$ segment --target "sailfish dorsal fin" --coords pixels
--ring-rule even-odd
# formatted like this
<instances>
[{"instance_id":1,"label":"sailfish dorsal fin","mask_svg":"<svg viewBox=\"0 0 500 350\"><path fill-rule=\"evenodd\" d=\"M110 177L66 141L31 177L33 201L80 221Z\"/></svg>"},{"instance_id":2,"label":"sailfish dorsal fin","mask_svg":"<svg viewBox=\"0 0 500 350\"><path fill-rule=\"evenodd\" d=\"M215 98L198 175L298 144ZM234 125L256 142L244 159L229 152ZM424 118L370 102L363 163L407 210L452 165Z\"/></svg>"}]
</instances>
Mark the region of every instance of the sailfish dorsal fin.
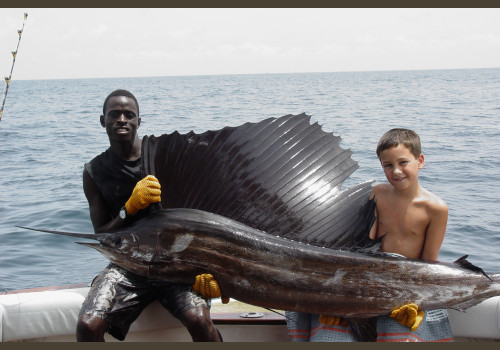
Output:
<instances>
[{"instance_id":1,"label":"sailfish dorsal fin","mask_svg":"<svg viewBox=\"0 0 500 350\"><path fill-rule=\"evenodd\" d=\"M342 182L358 168L358 164L351 158L352 151L340 148L341 137L322 131L320 124L310 122L310 115L300 114L266 119L256 123L250 123L197 134L193 132L182 134L176 132L159 136L147 136L143 137L142 158L143 173L157 176L162 186L162 208L194 208L222 215L271 234L314 245L337 248L356 246L366 240L369 228L373 222L374 202L368 200L372 185L370 181L342 190Z\"/></svg>"}]
</instances>

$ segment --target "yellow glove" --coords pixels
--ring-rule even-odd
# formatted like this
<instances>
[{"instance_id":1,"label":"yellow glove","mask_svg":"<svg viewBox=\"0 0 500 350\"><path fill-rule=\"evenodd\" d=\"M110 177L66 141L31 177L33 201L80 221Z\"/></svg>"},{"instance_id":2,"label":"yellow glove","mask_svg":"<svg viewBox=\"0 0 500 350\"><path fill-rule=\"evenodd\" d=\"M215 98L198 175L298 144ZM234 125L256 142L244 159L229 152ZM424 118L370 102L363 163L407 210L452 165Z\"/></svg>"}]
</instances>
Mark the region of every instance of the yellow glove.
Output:
<instances>
[{"instance_id":1,"label":"yellow glove","mask_svg":"<svg viewBox=\"0 0 500 350\"><path fill-rule=\"evenodd\" d=\"M126 210L128 215L135 215L139 210L147 208L151 203L160 202L161 200L161 187L159 182L155 176L148 175L137 183L130 197L125 205Z\"/></svg>"},{"instance_id":2,"label":"yellow glove","mask_svg":"<svg viewBox=\"0 0 500 350\"><path fill-rule=\"evenodd\" d=\"M347 320L343 318L337 316L325 315L320 315L319 318L319 322L323 324L330 325L337 325L346 326L347 324Z\"/></svg>"},{"instance_id":3,"label":"yellow glove","mask_svg":"<svg viewBox=\"0 0 500 350\"><path fill-rule=\"evenodd\" d=\"M390 315L390 317L394 318L401 324L408 327L413 331L417 330L424 317L424 310L419 310L417 304L407 304L399 308L394 309Z\"/></svg>"},{"instance_id":4,"label":"yellow glove","mask_svg":"<svg viewBox=\"0 0 500 350\"><path fill-rule=\"evenodd\" d=\"M196 276L195 284L193 286L193 290L198 293L199 293L204 297L208 299L221 297L222 303L225 304L229 302L229 297L222 296L220 290L219 286L217 282L211 274L202 274Z\"/></svg>"}]
</instances>

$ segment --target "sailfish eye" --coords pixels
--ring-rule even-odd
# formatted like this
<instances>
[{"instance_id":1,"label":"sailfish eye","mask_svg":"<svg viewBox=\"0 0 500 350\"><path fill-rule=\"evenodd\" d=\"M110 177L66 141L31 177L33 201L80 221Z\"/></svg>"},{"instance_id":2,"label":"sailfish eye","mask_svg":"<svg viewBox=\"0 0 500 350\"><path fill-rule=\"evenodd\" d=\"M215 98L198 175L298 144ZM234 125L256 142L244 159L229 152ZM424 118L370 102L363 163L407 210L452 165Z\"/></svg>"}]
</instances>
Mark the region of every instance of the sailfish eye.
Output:
<instances>
[{"instance_id":1,"label":"sailfish eye","mask_svg":"<svg viewBox=\"0 0 500 350\"><path fill-rule=\"evenodd\" d=\"M121 244L121 240L122 241L120 237L114 237L112 240L113 243L117 245Z\"/></svg>"}]
</instances>

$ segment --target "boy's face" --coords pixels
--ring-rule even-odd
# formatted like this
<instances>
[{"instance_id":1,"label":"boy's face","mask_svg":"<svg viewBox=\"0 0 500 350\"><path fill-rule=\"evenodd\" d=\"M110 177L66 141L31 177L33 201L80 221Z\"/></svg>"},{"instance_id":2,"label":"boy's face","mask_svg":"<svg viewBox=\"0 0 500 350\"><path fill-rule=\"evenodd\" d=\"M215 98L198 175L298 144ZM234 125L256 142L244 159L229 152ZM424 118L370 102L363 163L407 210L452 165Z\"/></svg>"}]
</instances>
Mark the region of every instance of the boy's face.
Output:
<instances>
[{"instance_id":1,"label":"boy's face","mask_svg":"<svg viewBox=\"0 0 500 350\"><path fill-rule=\"evenodd\" d=\"M424 157L421 153L417 159L405 145L399 145L382 151L380 155L380 161L387 179L397 190L404 190L418 183L418 171L424 167Z\"/></svg>"}]
</instances>

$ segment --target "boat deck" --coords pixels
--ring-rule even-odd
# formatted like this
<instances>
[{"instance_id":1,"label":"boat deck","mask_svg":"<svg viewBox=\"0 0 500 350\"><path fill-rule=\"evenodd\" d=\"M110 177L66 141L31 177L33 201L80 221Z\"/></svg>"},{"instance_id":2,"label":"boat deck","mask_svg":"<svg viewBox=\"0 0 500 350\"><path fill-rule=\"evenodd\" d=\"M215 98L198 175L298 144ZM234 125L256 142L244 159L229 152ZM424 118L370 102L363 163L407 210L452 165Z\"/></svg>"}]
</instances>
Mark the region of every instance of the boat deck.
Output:
<instances>
[{"instance_id":1,"label":"boat deck","mask_svg":"<svg viewBox=\"0 0 500 350\"><path fill-rule=\"evenodd\" d=\"M5 342L33 341L58 342L75 341L76 322L80 308L89 288L85 283L67 286L38 288L0 293L0 341ZM211 316L226 342L289 342L288 333L284 316L266 309L243 303L233 299L227 304L222 304L219 299L213 299L212 303ZM452 330L456 341L500 341L500 297L493 297L463 312L448 310ZM125 341L178 342L191 342L191 337L179 320L170 315L156 300L147 307L131 327ZM106 335L106 341L117 341L110 336ZM285 314L280 309L278 313Z\"/></svg>"}]
</instances>

